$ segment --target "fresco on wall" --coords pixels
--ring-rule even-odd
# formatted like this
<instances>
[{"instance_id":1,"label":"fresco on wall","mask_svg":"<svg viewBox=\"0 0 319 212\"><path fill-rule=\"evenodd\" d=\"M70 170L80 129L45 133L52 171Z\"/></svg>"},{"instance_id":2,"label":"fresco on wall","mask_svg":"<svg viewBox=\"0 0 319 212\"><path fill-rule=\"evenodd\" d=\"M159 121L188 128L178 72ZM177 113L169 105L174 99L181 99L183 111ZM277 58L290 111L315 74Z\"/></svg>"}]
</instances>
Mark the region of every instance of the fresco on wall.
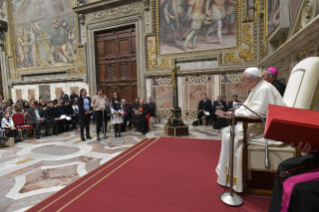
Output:
<instances>
[{"instance_id":1,"label":"fresco on wall","mask_svg":"<svg viewBox=\"0 0 319 212\"><path fill-rule=\"evenodd\" d=\"M279 25L280 17L280 0L268 0L268 25L267 29L268 35Z\"/></svg>"},{"instance_id":2,"label":"fresco on wall","mask_svg":"<svg viewBox=\"0 0 319 212\"><path fill-rule=\"evenodd\" d=\"M297 11L299 6L300 0L290 0L290 25L292 25L294 21Z\"/></svg>"},{"instance_id":3,"label":"fresco on wall","mask_svg":"<svg viewBox=\"0 0 319 212\"><path fill-rule=\"evenodd\" d=\"M75 20L75 16L72 8L74 5L74 0L25 0L21 1L12 1L14 29L16 57L17 69L33 69L47 67L55 67L71 65L77 63L77 53Z\"/></svg>"},{"instance_id":4,"label":"fresco on wall","mask_svg":"<svg viewBox=\"0 0 319 212\"><path fill-rule=\"evenodd\" d=\"M3 9L5 6L5 0L0 0L0 9Z\"/></svg>"},{"instance_id":5,"label":"fresco on wall","mask_svg":"<svg viewBox=\"0 0 319 212\"><path fill-rule=\"evenodd\" d=\"M234 47L236 47L236 1L232 0L199 0L195 1L187 0L158 0L159 10L159 28L160 50L160 54L170 54L220 49Z\"/></svg>"},{"instance_id":6,"label":"fresco on wall","mask_svg":"<svg viewBox=\"0 0 319 212\"><path fill-rule=\"evenodd\" d=\"M40 85L39 88L39 97L41 97L45 100L51 100L50 85Z\"/></svg>"}]
</instances>

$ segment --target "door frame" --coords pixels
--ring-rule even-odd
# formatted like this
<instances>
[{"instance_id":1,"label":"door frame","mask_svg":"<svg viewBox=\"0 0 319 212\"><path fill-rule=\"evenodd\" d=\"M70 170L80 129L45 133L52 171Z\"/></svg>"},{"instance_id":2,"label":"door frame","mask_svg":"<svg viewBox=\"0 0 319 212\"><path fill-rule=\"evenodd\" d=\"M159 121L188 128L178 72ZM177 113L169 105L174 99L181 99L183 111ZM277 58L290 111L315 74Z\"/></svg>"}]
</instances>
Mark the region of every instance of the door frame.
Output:
<instances>
[{"instance_id":1,"label":"door frame","mask_svg":"<svg viewBox=\"0 0 319 212\"><path fill-rule=\"evenodd\" d=\"M87 52L88 58L88 65L87 63L88 71L89 95L92 96L96 94L97 88L97 65L96 54L95 33L102 31L110 30L118 28L127 26L134 25L136 30L136 47L137 55L136 53L137 73L137 96L146 98L145 72L145 61L144 30L144 24L142 20L142 15L138 14L140 15L135 15L123 18L97 23L91 24L87 26L88 38L87 40L88 44Z\"/></svg>"}]
</instances>

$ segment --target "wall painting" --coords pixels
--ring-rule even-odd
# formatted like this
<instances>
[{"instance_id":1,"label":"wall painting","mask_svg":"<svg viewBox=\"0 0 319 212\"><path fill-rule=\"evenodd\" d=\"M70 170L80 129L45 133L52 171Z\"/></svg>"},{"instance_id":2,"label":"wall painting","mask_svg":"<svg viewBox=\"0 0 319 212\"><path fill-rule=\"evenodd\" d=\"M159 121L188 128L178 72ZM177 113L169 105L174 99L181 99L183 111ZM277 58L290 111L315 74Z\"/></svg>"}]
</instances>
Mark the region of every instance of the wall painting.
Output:
<instances>
[{"instance_id":1,"label":"wall painting","mask_svg":"<svg viewBox=\"0 0 319 212\"><path fill-rule=\"evenodd\" d=\"M267 29L268 35L279 25L280 17L280 0L268 0L268 24Z\"/></svg>"},{"instance_id":2,"label":"wall painting","mask_svg":"<svg viewBox=\"0 0 319 212\"><path fill-rule=\"evenodd\" d=\"M158 0L158 10L159 24L158 28L160 52L161 55L181 53L203 51L236 47L236 5L236 1L230 0L199 0L195 1L187 0Z\"/></svg>"}]
</instances>

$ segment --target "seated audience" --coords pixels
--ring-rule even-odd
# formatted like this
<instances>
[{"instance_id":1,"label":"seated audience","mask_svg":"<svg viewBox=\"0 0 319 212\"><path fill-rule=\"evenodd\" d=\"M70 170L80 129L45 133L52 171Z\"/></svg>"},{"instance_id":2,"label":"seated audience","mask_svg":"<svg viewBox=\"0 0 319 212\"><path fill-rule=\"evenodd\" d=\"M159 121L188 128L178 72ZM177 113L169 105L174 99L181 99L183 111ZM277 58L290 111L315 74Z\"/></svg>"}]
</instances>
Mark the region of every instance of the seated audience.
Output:
<instances>
[{"instance_id":1,"label":"seated audience","mask_svg":"<svg viewBox=\"0 0 319 212\"><path fill-rule=\"evenodd\" d=\"M27 101L23 103L23 108L24 110L28 110L30 108L29 101L28 103Z\"/></svg>"},{"instance_id":2,"label":"seated audience","mask_svg":"<svg viewBox=\"0 0 319 212\"><path fill-rule=\"evenodd\" d=\"M54 100L52 103L52 107L54 115L54 120L56 120L58 125L59 133L63 133L64 132L65 120L61 119L60 118L62 114L61 115L59 108L58 110L57 106L54 105Z\"/></svg>"},{"instance_id":3,"label":"seated audience","mask_svg":"<svg viewBox=\"0 0 319 212\"><path fill-rule=\"evenodd\" d=\"M45 120L44 115L43 109L40 107L38 107L38 103L37 101L33 101L31 102L31 106L28 110L29 122L30 125L34 125L36 129L36 138L39 139L40 139L41 129L41 125L44 124L45 128L45 136L49 136L49 128L51 123Z\"/></svg>"},{"instance_id":4,"label":"seated audience","mask_svg":"<svg viewBox=\"0 0 319 212\"><path fill-rule=\"evenodd\" d=\"M202 100L200 100L198 107L198 118L197 116L199 123L200 127L202 124L202 116L205 116L206 120L206 126L210 125L209 124L209 121L211 117L212 109L212 102L208 99L207 98L207 94L203 93L205 94L202 94ZM205 112L209 113L209 115L207 114L205 114Z\"/></svg>"},{"instance_id":5,"label":"seated audience","mask_svg":"<svg viewBox=\"0 0 319 212\"><path fill-rule=\"evenodd\" d=\"M217 101L214 102L213 109L214 113L213 111L213 122L215 123L217 120L217 118L215 114L216 111L219 110L227 111L227 107L226 102L222 100L221 96L220 95L217 97Z\"/></svg>"},{"instance_id":6,"label":"seated audience","mask_svg":"<svg viewBox=\"0 0 319 212\"><path fill-rule=\"evenodd\" d=\"M75 91L72 90L70 97L70 100L73 100L78 98L79 97L76 93L75 95Z\"/></svg>"},{"instance_id":7,"label":"seated audience","mask_svg":"<svg viewBox=\"0 0 319 212\"><path fill-rule=\"evenodd\" d=\"M228 103L228 110L235 108L234 107L235 104L236 106L236 103L241 103L241 101L238 101L238 98L236 94L233 95L233 100Z\"/></svg>"},{"instance_id":8,"label":"seated audience","mask_svg":"<svg viewBox=\"0 0 319 212\"><path fill-rule=\"evenodd\" d=\"M75 99L71 102L72 106L72 107L76 116L79 117L79 114L78 116L79 112L79 108L77 104L77 100Z\"/></svg>"},{"instance_id":9,"label":"seated audience","mask_svg":"<svg viewBox=\"0 0 319 212\"><path fill-rule=\"evenodd\" d=\"M60 134L61 132L65 132L69 131L69 123L70 125L71 121L72 120L68 121L66 119L62 119L59 125L60 132L59 130ZM59 100L57 106L55 107L58 112L59 116L59 119L62 115L66 115L65 105L64 107L63 105L63 100Z\"/></svg>"},{"instance_id":10,"label":"seated audience","mask_svg":"<svg viewBox=\"0 0 319 212\"><path fill-rule=\"evenodd\" d=\"M22 106L20 104L16 104L14 108L14 113L19 113L23 115L24 117L25 115L25 114L23 110L22 111Z\"/></svg>"},{"instance_id":11,"label":"seated audience","mask_svg":"<svg viewBox=\"0 0 319 212\"><path fill-rule=\"evenodd\" d=\"M311 145L307 143L300 142L296 147L301 152L307 153L307 155L302 156L298 157L294 157L286 160L279 164L278 168L270 205L269 212L291 212L295 211L314 212L319 211L319 206L318 202L319 196L319 153L317 150L313 150ZM295 147L294 142L290 146Z\"/></svg>"},{"instance_id":12,"label":"seated audience","mask_svg":"<svg viewBox=\"0 0 319 212\"><path fill-rule=\"evenodd\" d=\"M47 105L46 104L43 98L41 97L40 96L38 106L44 109L45 109Z\"/></svg>"},{"instance_id":13,"label":"seated audience","mask_svg":"<svg viewBox=\"0 0 319 212\"><path fill-rule=\"evenodd\" d=\"M9 112L10 116L11 116L13 112L12 111L12 107L11 106L7 106L3 109L8 112Z\"/></svg>"},{"instance_id":14,"label":"seated audience","mask_svg":"<svg viewBox=\"0 0 319 212\"><path fill-rule=\"evenodd\" d=\"M278 70L276 68L272 67L268 68L267 70L267 68L263 70L265 71L262 72L263 81L264 80L270 83L278 90L282 97L283 97L286 87L287 86L277 80L278 74Z\"/></svg>"},{"instance_id":15,"label":"seated audience","mask_svg":"<svg viewBox=\"0 0 319 212\"><path fill-rule=\"evenodd\" d=\"M142 133L144 136L148 131L148 123L146 118L146 114L150 113L149 112L149 108L148 106L144 104L144 100L145 99L141 98L139 103L139 107L137 109L133 109L134 113L133 119L132 122L136 129Z\"/></svg>"},{"instance_id":16,"label":"seated audience","mask_svg":"<svg viewBox=\"0 0 319 212\"><path fill-rule=\"evenodd\" d=\"M56 99L53 100L54 107L56 107L58 102L58 100Z\"/></svg>"},{"instance_id":17,"label":"seated audience","mask_svg":"<svg viewBox=\"0 0 319 212\"><path fill-rule=\"evenodd\" d=\"M126 131L127 123L130 119L132 114L132 108L130 104L127 104L126 99L122 99L123 109L124 121L122 125L122 131L124 132Z\"/></svg>"},{"instance_id":18,"label":"seated audience","mask_svg":"<svg viewBox=\"0 0 319 212\"><path fill-rule=\"evenodd\" d=\"M134 104L133 102L133 107L132 107L134 111L135 108L135 110L139 108L139 106L140 98L138 97L136 97Z\"/></svg>"},{"instance_id":19,"label":"seated audience","mask_svg":"<svg viewBox=\"0 0 319 212\"><path fill-rule=\"evenodd\" d=\"M65 104L65 111L66 115L70 117L71 119L70 121L66 122L67 124L66 129L68 132L69 128L69 124L72 124L72 129L76 129L77 128L76 126L78 122L78 117L77 117L69 100L67 100Z\"/></svg>"},{"instance_id":20,"label":"seated audience","mask_svg":"<svg viewBox=\"0 0 319 212\"><path fill-rule=\"evenodd\" d=\"M9 112L5 112L4 111L3 116L1 123L1 127L6 130L10 130L8 131L10 132L6 133L7 137L13 137L15 138L15 142L17 142L21 141L21 140L18 135L18 131L16 129L10 114Z\"/></svg>"},{"instance_id":21,"label":"seated audience","mask_svg":"<svg viewBox=\"0 0 319 212\"><path fill-rule=\"evenodd\" d=\"M53 104L54 103L50 101L47 103L47 107L45 111L44 112L44 116L46 121L52 124L53 131L53 135L58 135L58 134L56 130L59 119L59 117L56 117L55 113L55 109Z\"/></svg>"},{"instance_id":22,"label":"seated audience","mask_svg":"<svg viewBox=\"0 0 319 212\"><path fill-rule=\"evenodd\" d=\"M151 117L156 117L156 104L152 101L152 97L148 97L148 103L147 104L149 108Z\"/></svg>"}]
</instances>

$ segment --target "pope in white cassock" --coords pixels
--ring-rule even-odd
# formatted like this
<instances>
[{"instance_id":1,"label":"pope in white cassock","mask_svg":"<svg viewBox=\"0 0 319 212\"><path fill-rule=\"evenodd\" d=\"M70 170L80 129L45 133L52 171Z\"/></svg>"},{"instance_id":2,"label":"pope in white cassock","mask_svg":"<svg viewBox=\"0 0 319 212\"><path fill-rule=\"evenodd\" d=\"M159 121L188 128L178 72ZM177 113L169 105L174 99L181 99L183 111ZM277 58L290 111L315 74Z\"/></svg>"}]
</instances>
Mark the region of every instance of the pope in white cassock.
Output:
<instances>
[{"instance_id":1,"label":"pope in white cassock","mask_svg":"<svg viewBox=\"0 0 319 212\"><path fill-rule=\"evenodd\" d=\"M242 75L242 82L245 88L251 91L247 99L244 103L247 106L255 112L259 114L263 117L266 117L269 104L278 105L285 105L284 101L277 89L271 84L262 80L262 72L257 68L247 68ZM235 127L234 152L234 180L234 184L233 189L238 192L243 192L242 165L242 152L243 132L242 123L238 123ZM226 186L226 172L228 175L229 159L230 128L228 127L223 129L221 151L219 161L216 170L218 177L217 183L223 186ZM264 129L263 124L258 123L248 124L247 136L248 144L265 145L263 137ZM254 118L259 118L248 110L242 106L235 111L235 116ZM269 146L281 145L283 142L269 141ZM230 117L231 113L227 111L226 115ZM229 179L227 185L229 187ZM264 158L264 155L260 156Z\"/></svg>"}]
</instances>

